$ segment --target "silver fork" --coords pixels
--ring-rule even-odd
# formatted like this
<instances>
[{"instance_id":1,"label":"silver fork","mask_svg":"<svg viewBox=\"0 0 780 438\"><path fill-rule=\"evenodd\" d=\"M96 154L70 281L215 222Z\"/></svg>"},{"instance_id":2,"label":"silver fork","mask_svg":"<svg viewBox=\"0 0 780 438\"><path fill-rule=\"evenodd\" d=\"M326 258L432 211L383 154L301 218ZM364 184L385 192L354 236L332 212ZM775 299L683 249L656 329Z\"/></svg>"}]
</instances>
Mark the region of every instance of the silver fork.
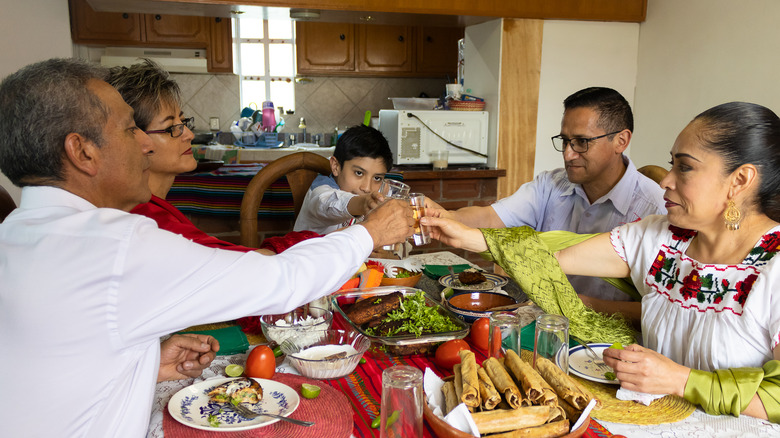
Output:
<instances>
[{"instance_id":1,"label":"silver fork","mask_svg":"<svg viewBox=\"0 0 780 438\"><path fill-rule=\"evenodd\" d=\"M231 403L227 403L228 406L240 415L248 419L252 419L261 416L265 416L274 418L289 422L297 425L304 426L311 426L316 423L313 422L298 420L274 414L266 413L257 413L240 404L236 405Z\"/></svg>"},{"instance_id":2,"label":"silver fork","mask_svg":"<svg viewBox=\"0 0 780 438\"><path fill-rule=\"evenodd\" d=\"M599 358L595 351L584 342L578 338L571 336L573 340L581 345L585 348L587 354L592 358L594 363L599 369L603 373L614 371L602 361L604 359Z\"/></svg>"}]
</instances>

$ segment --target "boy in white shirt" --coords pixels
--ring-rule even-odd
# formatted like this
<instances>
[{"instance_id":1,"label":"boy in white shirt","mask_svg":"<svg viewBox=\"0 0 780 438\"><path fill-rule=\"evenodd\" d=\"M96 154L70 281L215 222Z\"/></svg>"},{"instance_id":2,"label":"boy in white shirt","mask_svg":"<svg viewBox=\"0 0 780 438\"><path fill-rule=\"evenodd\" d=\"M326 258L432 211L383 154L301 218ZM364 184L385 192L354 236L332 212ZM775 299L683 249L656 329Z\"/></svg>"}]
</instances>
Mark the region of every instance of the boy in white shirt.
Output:
<instances>
[{"instance_id":1,"label":"boy in white shirt","mask_svg":"<svg viewBox=\"0 0 780 438\"><path fill-rule=\"evenodd\" d=\"M294 231L310 230L324 235L351 224L377 206L382 199L378 190L385 175L392 166L392 154L387 141L379 130L363 125L351 127L341 135L335 147L334 154L330 159L332 174L327 177L320 175L312 182L294 226Z\"/></svg>"}]
</instances>

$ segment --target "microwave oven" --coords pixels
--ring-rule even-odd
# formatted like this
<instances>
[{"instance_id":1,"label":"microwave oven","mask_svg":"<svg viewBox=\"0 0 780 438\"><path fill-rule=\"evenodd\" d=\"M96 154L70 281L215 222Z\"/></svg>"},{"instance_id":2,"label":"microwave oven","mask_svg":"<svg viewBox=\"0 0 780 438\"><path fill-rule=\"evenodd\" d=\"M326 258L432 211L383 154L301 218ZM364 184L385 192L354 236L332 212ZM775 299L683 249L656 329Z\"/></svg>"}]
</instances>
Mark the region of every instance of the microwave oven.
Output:
<instances>
[{"instance_id":1,"label":"microwave oven","mask_svg":"<svg viewBox=\"0 0 780 438\"><path fill-rule=\"evenodd\" d=\"M418 164L431 164L429 152L439 150L449 150L449 164L487 164L488 113L484 111L403 110L379 110L379 129L387 139L392 152L395 165Z\"/></svg>"}]
</instances>

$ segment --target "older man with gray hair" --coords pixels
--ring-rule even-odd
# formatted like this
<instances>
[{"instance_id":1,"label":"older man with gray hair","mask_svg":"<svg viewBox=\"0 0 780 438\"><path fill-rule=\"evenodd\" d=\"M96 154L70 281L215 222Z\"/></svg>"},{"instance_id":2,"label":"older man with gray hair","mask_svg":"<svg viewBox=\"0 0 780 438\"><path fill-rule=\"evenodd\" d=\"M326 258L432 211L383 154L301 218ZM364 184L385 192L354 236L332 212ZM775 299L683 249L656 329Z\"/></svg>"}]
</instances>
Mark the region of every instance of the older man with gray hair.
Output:
<instances>
[{"instance_id":1,"label":"older man with gray hair","mask_svg":"<svg viewBox=\"0 0 780 438\"><path fill-rule=\"evenodd\" d=\"M160 337L192 325L234 319L241 316L284 312L334 291L358 269L375 247L402 241L412 233L413 219L409 205L391 199L368 215L363 223L324 237L303 242L274 257L208 248L158 228L153 220L126 212L149 199L148 155L154 153L149 137L134 124L132 110L106 81L105 70L76 60L54 59L28 66L4 79L0 86L0 168L22 191L21 204L0 226L0 340L5 360L0 361L0 386L6 395L0 402L0 421L6 436L61 436L76 437L143 436L146 432L160 360ZM52 407L42 419L34 403Z\"/></svg>"}]
</instances>

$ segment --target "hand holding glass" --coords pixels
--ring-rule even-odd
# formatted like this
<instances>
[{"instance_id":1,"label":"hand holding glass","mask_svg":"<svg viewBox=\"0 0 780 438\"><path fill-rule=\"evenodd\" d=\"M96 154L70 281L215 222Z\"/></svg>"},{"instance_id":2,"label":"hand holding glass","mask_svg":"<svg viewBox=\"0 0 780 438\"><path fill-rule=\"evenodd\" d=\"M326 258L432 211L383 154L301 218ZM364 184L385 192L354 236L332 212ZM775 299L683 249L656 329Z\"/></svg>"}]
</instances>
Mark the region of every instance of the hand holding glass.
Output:
<instances>
[{"instance_id":1,"label":"hand holding glass","mask_svg":"<svg viewBox=\"0 0 780 438\"><path fill-rule=\"evenodd\" d=\"M420 220L425 214L425 195L421 193L410 193L409 196L410 203L412 207L415 221L414 229L414 233L412 236L413 241L416 246L424 245L430 243L430 232L427 226L420 225Z\"/></svg>"},{"instance_id":2,"label":"hand holding glass","mask_svg":"<svg viewBox=\"0 0 780 438\"><path fill-rule=\"evenodd\" d=\"M389 199L407 199L410 191L410 187L404 183L393 179L384 178L380 186L379 191L380 194ZM394 251L396 248L396 244L392 245L385 245L381 248L387 251Z\"/></svg>"}]
</instances>

